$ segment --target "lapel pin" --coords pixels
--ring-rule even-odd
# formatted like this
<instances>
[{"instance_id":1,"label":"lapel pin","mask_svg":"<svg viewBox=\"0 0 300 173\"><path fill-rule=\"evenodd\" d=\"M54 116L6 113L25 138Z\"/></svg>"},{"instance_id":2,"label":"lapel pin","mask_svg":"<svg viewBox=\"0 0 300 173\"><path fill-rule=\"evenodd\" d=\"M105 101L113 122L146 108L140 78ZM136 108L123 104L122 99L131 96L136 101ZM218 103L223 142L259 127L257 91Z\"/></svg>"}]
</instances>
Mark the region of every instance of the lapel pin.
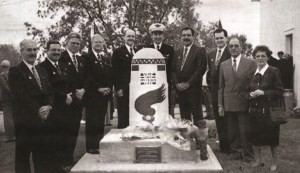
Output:
<instances>
[{"instance_id":1,"label":"lapel pin","mask_svg":"<svg viewBox=\"0 0 300 173\"><path fill-rule=\"evenodd\" d=\"M68 61L68 65L71 65L70 61L69 63Z\"/></svg>"},{"instance_id":2,"label":"lapel pin","mask_svg":"<svg viewBox=\"0 0 300 173\"><path fill-rule=\"evenodd\" d=\"M126 53L126 57L129 57L128 53L127 55Z\"/></svg>"},{"instance_id":3,"label":"lapel pin","mask_svg":"<svg viewBox=\"0 0 300 173\"><path fill-rule=\"evenodd\" d=\"M54 70L53 72L54 76L56 74Z\"/></svg>"},{"instance_id":4,"label":"lapel pin","mask_svg":"<svg viewBox=\"0 0 300 173\"><path fill-rule=\"evenodd\" d=\"M29 77L30 81L32 78L30 75Z\"/></svg>"},{"instance_id":5,"label":"lapel pin","mask_svg":"<svg viewBox=\"0 0 300 173\"><path fill-rule=\"evenodd\" d=\"M99 62L95 61L96 64Z\"/></svg>"}]
</instances>

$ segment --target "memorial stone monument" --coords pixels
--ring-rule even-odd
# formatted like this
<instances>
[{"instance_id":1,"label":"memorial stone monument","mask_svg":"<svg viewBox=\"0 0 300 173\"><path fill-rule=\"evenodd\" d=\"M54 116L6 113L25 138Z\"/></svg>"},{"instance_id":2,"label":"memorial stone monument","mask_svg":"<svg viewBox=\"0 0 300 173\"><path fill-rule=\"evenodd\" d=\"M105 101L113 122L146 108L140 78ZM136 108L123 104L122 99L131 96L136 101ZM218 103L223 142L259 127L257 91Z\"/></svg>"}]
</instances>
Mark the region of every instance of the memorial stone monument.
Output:
<instances>
[{"instance_id":1,"label":"memorial stone monument","mask_svg":"<svg viewBox=\"0 0 300 173\"><path fill-rule=\"evenodd\" d=\"M207 128L198 128L188 121L173 119L168 112L168 93L167 91L168 85L166 77L166 68L164 58L159 51L151 48L146 48L137 52L133 58L131 68L130 99L130 122L128 127L124 129L112 129L100 142L100 155L93 155L86 153L76 165L72 168L71 172L116 172L120 173L165 172L193 172L197 173L206 172L222 172L222 168L212 151L205 141L208 130ZM199 142L205 144L204 151L201 156L197 146Z\"/></svg>"},{"instance_id":2,"label":"memorial stone monument","mask_svg":"<svg viewBox=\"0 0 300 173\"><path fill-rule=\"evenodd\" d=\"M167 90L168 86L166 74L166 66L164 58L160 52L155 49L150 48L146 48L136 53L132 60L132 66L130 88L130 103L129 107L130 113L129 126L140 126L145 121L149 122L155 126L160 126L161 122L165 120L165 116L169 115L168 110L168 94Z\"/></svg>"}]
</instances>

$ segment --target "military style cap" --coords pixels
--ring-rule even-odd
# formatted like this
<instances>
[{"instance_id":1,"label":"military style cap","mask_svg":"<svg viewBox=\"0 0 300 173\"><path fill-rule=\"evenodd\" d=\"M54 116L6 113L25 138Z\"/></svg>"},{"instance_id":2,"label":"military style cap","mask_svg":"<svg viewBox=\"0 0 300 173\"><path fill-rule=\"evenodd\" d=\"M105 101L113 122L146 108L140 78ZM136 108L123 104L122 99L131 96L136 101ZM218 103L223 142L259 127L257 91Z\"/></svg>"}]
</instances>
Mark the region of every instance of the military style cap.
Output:
<instances>
[{"instance_id":1,"label":"military style cap","mask_svg":"<svg viewBox=\"0 0 300 173\"><path fill-rule=\"evenodd\" d=\"M163 24L157 23L152 24L149 28L149 32L151 33L156 31L157 32L163 32L167 29L166 28Z\"/></svg>"},{"instance_id":2,"label":"military style cap","mask_svg":"<svg viewBox=\"0 0 300 173\"><path fill-rule=\"evenodd\" d=\"M75 32L72 32L67 36L66 41L67 42L72 38L76 38L81 40L81 38L80 34Z\"/></svg>"}]
</instances>

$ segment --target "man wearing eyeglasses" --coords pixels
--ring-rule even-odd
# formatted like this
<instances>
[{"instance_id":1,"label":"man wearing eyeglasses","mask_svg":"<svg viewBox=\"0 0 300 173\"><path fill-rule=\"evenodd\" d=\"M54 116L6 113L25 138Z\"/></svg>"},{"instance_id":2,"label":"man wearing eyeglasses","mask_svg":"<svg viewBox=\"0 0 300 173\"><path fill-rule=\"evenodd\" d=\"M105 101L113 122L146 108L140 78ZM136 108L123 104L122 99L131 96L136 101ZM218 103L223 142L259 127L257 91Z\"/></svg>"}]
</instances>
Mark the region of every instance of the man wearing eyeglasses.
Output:
<instances>
[{"instance_id":1,"label":"man wearing eyeglasses","mask_svg":"<svg viewBox=\"0 0 300 173\"><path fill-rule=\"evenodd\" d=\"M75 148L78 134L80 126L80 122L82 118L83 102L84 96L86 89L86 81L87 73L86 62L82 57L78 55L80 51L81 37L78 33L72 32L67 36L66 41L66 49L61 55L59 62L66 64L67 72L68 73L67 78L67 89L69 92L72 99L72 103L70 105L70 109L68 109L68 116L72 117L70 118L68 123L65 128L66 138L63 143L66 147L63 154L64 160L63 164L67 167L71 167L73 164L73 155Z\"/></svg>"},{"instance_id":2,"label":"man wearing eyeglasses","mask_svg":"<svg viewBox=\"0 0 300 173\"><path fill-rule=\"evenodd\" d=\"M229 144L232 151L233 152L232 157L234 159L241 159L244 161L249 161L253 159L253 154L252 146L248 142L247 138L248 130L248 121L249 115L247 113L249 108L248 95L249 84L250 80L254 74L256 69L256 64L254 60L246 58L245 56L241 54L242 50L241 43L238 37L231 37L229 40L229 45L228 45L231 56L231 58L223 62L220 67L219 83L218 100L218 112L220 116L224 116L225 111L225 117L227 121Z\"/></svg>"},{"instance_id":3,"label":"man wearing eyeglasses","mask_svg":"<svg viewBox=\"0 0 300 173\"><path fill-rule=\"evenodd\" d=\"M48 77L44 69L38 66L35 66L35 62L37 57L37 45L33 40L25 39L20 44L20 50L23 61L10 69L8 79L9 84L13 97L13 118L15 126L16 141L15 160L15 172L18 173L31 172L30 163L30 154L32 154L34 172L39 173L44 173L53 172L51 165L46 158L50 151L48 147L47 138L48 129L51 122L50 112L52 108L52 94L51 96L52 89L49 82Z\"/></svg>"},{"instance_id":4,"label":"man wearing eyeglasses","mask_svg":"<svg viewBox=\"0 0 300 173\"><path fill-rule=\"evenodd\" d=\"M129 29L125 31L124 40L124 46L120 47L119 48L114 50L112 57L112 64L114 80L114 88L116 92L118 109L118 127L119 129L126 128L129 124L129 89L129 85L131 77L131 62L134 55L138 50L135 46L135 41L136 35L135 31Z\"/></svg>"}]
</instances>

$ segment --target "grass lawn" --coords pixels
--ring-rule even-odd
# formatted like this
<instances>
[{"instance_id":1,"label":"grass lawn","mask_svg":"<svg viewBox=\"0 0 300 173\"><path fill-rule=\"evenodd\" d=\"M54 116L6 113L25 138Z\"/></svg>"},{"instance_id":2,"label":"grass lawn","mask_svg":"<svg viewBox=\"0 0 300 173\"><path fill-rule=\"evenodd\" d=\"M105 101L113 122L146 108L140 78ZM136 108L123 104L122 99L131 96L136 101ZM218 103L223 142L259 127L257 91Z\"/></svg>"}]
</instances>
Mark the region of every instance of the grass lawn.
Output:
<instances>
[{"instance_id":1,"label":"grass lawn","mask_svg":"<svg viewBox=\"0 0 300 173\"><path fill-rule=\"evenodd\" d=\"M296 173L300 172L300 119L292 119L286 124L281 126L280 145L280 156L278 172L285 173ZM270 150L267 146L263 149L263 153L265 162L265 167L260 169L252 170L251 167L251 163L242 163L244 162L230 160L229 156L225 154L218 152L218 147L214 139L210 139L209 143L211 147L214 151L225 172L228 173L262 173L269 172L270 159L271 157ZM0 152L0 173L14 173L14 142L10 143L5 143L1 142ZM76 161L77 161L82 157L85 152L85 143L84 126L82 126L80 130L80 134L78 138L76 149L74 156ZM0 138L0 142L5 137L1 133ZM111 129L109 126L106 130L107 131Z\"/></svg>"}]
</instances>

